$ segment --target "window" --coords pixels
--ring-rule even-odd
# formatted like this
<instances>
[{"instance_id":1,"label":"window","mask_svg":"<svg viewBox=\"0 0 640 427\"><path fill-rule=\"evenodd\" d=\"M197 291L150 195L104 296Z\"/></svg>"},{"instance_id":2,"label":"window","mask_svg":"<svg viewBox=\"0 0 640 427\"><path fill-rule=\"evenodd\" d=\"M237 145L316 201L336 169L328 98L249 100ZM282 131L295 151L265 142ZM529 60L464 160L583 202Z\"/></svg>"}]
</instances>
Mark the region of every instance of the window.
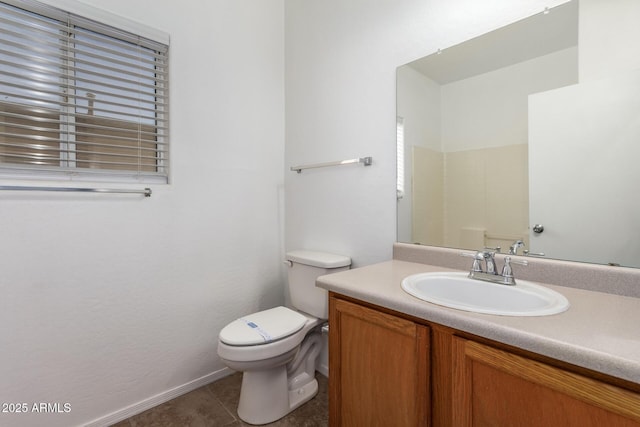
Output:
<instances>
[{"instance_id":1,"label":"window","mask_svg":"<svg viewBox=\"0 0 640 427\"><path fill-rule=\"evenodd\" d=\"M163 43L31 0L0 1L0 172L5 177L36 177L76 179L114 178L134 182L167 182L169 169L168 41Z\"/></svg>"}]
</instances>

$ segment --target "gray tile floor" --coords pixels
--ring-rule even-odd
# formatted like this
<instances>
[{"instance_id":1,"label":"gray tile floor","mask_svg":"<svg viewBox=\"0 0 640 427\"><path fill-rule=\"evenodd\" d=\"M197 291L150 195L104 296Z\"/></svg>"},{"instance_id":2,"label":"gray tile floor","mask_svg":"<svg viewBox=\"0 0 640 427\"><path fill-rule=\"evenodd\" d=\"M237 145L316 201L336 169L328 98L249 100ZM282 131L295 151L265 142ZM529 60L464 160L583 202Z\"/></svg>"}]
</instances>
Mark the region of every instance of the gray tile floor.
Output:
<instances>
[{"instance_id":1,"label":"gray tile floor","mask_svg":"<svg viewBox=\"0 0 640 427\"><path fill-rule=\"evenodd\" d=\"M232 427L249 426L238 418L236 411L242 378L241 373L237 373L205 386L116 424L111 427L204 427L217 426ZM311 400L282 419L267 425L281 427L328 427L328 409L327 378L319 374L315 374L319 384L318 394Z\"/></svg>"}]
</instances>

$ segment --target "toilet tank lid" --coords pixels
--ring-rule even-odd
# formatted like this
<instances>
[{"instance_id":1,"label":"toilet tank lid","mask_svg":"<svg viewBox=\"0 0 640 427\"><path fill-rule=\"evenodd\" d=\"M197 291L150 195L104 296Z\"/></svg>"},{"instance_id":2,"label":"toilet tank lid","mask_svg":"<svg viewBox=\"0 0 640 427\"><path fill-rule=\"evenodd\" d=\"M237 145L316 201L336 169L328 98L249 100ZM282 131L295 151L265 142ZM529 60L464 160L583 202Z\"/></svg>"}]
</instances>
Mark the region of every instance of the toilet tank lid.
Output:
<instances>
[{"instance_id":1,"label":"toilet tank lid","mask_svg":"<svg viewBox=\"0 0 640 427\"><path fill-rule=\"evenodd\" d=\"M346 256L323 252L306 250L294 250L296 251L291 251L286 254L286 259L300 264L323 268L338 268L351 265L351 258Z\"/></svg>"}]
</instances>

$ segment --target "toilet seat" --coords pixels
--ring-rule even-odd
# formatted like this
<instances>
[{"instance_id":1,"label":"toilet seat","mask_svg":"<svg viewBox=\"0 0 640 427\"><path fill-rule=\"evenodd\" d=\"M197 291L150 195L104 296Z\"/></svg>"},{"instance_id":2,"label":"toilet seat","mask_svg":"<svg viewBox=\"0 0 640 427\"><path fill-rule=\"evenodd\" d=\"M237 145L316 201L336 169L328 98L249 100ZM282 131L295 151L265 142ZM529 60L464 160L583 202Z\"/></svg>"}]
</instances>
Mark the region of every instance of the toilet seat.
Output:
<instances>
[{"instance_id":1,"label":"toilet seat","mask_svg":"<svg viewBox=\"0 0 640 427\"><path fill-rule=\"evenodd\" d=\"M252 346L268 344L282 339L294 334L302 329L309 319L303 315L286 307L281 306L248 315L236 320L232 322L222 329L219 335L220 342L232 346Z\"/></svg>"}]
</instances>

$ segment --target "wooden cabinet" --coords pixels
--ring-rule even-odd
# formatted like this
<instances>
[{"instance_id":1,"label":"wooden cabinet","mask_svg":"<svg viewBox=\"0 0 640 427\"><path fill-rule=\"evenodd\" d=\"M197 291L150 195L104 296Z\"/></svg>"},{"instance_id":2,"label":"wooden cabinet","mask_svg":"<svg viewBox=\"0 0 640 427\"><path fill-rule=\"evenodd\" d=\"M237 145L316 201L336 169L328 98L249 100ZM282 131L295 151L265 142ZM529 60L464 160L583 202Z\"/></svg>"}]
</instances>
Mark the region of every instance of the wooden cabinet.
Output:
<instances>
[{"instance_id":1,"label":"wooden cabinet","mask_svg":"<svg viewBox=\"0 0 640 427\"><path fill-rule=\"evenodd\" d=\"M535 427L539 426L614 427L640 426L640 396L636 393L518 355L462 338L453 337L453 425L462 427L473 426Z\"/></svg>"},{"instance_id":2,"label":"wooden cabinet","mask_svg":"<svg viewBox=\"0 0 640 427\"><path fill-rule=\"evenodd\" d=\"M527 427L567 426L586 427L640 427L640 385L632 384L475 336L331 293L330 297L329 378L330 425L334 427L349 426L420 426L451 427L490 426Z\"/></svg>"},{"instance_id":3,"label":"wooden cabinet","mask_svg":"<svg viewBox=\"0 0 640 427\"><path fill-rule=\"evenodd\" d=\"M331 427L342 426L383 427L428 426L430 417L428 413L429 399L429 340L428 327L350 302L335 298L330 298L329 376L330 423Z\"/></svg>"}]
</instances>

